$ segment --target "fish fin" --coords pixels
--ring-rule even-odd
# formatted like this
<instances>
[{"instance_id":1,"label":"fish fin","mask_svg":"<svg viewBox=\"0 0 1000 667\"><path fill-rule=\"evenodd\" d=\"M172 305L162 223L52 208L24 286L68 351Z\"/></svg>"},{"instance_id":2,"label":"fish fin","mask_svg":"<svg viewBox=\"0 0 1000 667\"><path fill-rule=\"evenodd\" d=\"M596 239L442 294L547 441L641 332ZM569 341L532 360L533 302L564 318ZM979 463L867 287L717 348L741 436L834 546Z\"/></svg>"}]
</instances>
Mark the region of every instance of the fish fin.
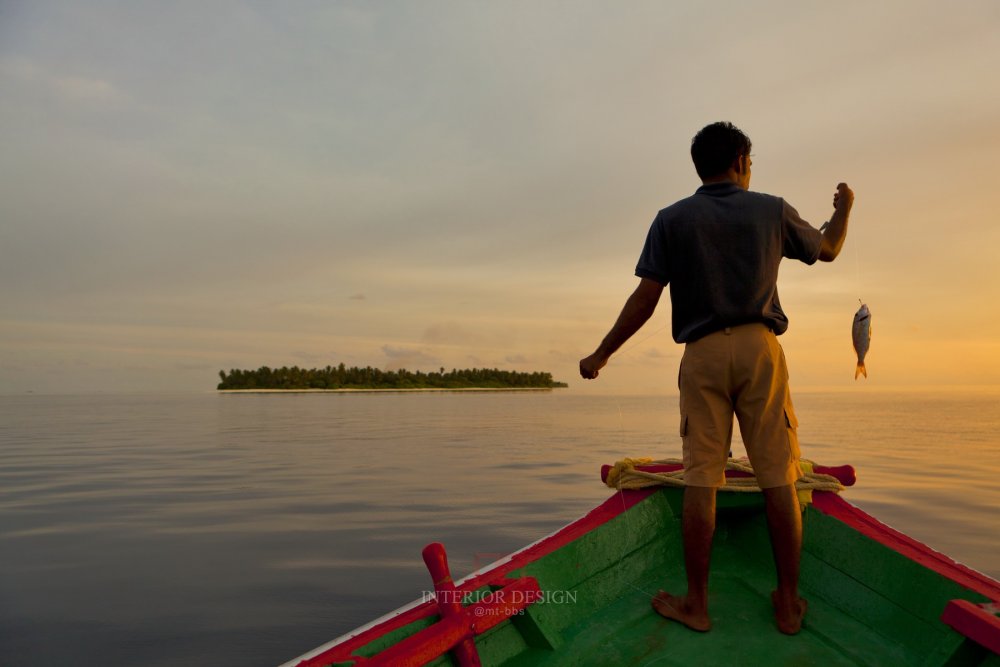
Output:
<instances>
[{"instance_id":1,"label":"fish fin","mask_svg":"<svg viewBox=\"0 0 1000 667\"><path fill-rule=\"evenodd\" d=\"M859 378L859 374L867 378L867 371L864 362L858 363L856 368L855 379Z\"/></svg>"}]
</instances>

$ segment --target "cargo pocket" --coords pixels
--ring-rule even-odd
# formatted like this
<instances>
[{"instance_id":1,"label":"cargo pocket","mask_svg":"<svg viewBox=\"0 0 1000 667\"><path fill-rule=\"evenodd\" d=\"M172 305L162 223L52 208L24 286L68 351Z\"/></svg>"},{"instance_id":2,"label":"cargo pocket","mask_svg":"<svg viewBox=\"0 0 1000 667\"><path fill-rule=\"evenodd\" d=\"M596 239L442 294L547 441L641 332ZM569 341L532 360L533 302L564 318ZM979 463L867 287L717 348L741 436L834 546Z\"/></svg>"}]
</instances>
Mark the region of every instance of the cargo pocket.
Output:
<instances>
[{"instance_id":1,"label":"cargo pocket","mask_svg":"<svg viewBox=\"0 0 1000 667\"><path fill-rule=\"evenodd\" d=\"M791 405L786 405L784 410L789 446L792 457L796 460L800 458L800 453L799 444L797 436L798 421L794 411Z\"/></svg>"},{"instance_id":2,"label":"cargo pocket","mask_svg":"<svg viewBox=\"0 0 1000 667\"><path fill-rule=\"evenodd\" d=\"M687 436L688 426L688 415L682 413L679 428L679 434L682 439L682 465L684 470L687 471L691 469L693 465L690 448Z\"/></svg>"}]
</instances>

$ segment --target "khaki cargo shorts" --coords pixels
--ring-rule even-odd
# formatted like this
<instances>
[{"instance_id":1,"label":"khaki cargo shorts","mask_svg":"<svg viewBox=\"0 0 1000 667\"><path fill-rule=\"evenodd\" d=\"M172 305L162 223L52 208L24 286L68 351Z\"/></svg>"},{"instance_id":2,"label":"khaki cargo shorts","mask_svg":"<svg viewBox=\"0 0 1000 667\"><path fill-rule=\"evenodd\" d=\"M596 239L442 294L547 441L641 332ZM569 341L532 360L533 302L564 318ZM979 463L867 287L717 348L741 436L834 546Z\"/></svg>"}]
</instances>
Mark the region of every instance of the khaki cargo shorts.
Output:
<instances>
[{"instance_id":1,"label":"khaki cargo shorts","mask_svg":"<svg viewBox=\"0 0 1000 667\"><path fill-rule=\"evenodd\" d=\"M679 374L681 423L680 431L683 441L683 460L686 483L691 486L716 487L725 485L724 471L731 445L734 413L737 418L744 443L761 489L792 484L802 476L799 464L800 450L796 432L797 424L788 387L788 374L783 351L772 331L765 324L747 324L712 333L685 346Z\"/></svg>"}]
</instances>

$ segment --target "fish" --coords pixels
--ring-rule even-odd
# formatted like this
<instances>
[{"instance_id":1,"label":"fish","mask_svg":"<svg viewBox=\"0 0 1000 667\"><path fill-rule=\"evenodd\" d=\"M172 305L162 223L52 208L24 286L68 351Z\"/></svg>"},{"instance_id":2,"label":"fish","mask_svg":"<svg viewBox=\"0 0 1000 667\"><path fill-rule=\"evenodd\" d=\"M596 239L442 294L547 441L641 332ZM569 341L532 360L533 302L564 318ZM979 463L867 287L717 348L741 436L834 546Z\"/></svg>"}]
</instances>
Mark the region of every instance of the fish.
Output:
<instances>
[{"instance_id":1,"label":"fish","mask_svg":"<svg viewBox=\"0 0 1000 667\"><path fill-rule=\"evenodd\" d=\"M863 303L854 316L852 328L852 340L854 348L857 354L857 364L855 374L855 380L861 375L867 378L867 372L865 364L865 357L869 349L871 336L871 313L867 305Z\"/></svg>"}]
</instances>

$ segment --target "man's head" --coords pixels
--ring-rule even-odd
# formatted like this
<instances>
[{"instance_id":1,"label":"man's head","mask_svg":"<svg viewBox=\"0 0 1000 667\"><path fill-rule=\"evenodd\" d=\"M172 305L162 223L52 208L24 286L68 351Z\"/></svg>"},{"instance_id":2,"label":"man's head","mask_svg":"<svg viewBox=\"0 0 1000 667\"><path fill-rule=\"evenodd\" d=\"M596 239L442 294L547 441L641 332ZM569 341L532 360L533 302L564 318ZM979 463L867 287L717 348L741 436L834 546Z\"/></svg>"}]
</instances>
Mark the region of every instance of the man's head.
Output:
<instances>
[{"instance_id":1,"label":"man's head","mask_svg":"<svg viewBox=\"0 0 1000 667\"><path fill-rule=\"evenodd\" d=\"M730 122L716 122L705 127L696 134L692 141L691 154L699 177L704 181L734 180L745 189L749 188L750 170L750 153L752 145L749 137Z\"/></svg>"}]
</instances>

